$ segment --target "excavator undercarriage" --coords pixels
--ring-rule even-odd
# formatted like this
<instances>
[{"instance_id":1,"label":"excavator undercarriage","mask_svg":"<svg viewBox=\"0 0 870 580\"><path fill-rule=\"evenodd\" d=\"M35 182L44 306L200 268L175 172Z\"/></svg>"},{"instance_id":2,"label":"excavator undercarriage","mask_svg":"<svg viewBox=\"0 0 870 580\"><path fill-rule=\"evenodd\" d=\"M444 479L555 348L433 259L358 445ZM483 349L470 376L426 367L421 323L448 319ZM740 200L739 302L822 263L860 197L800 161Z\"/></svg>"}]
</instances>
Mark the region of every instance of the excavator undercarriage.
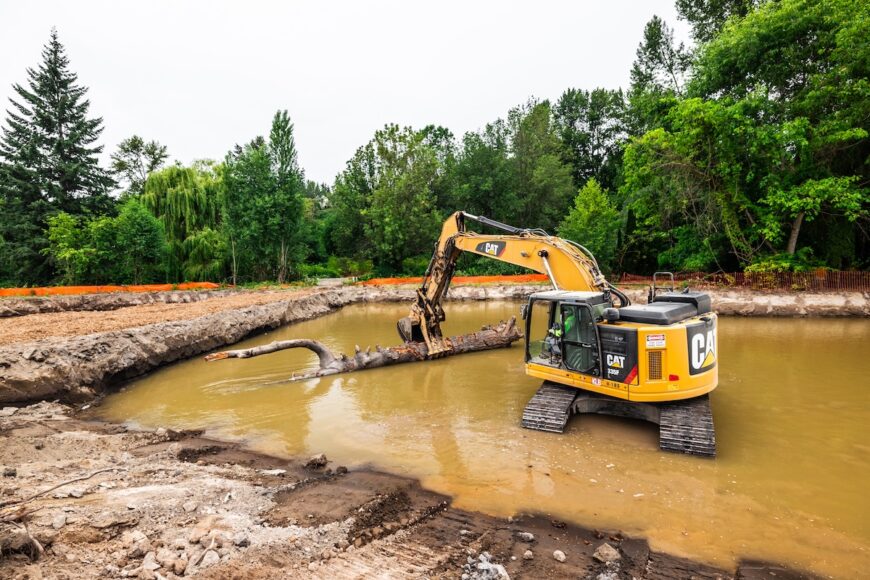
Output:
<instances>
[{"instance_id":1,"label":"excavator undercarriage","mask_svg":"<svg viewBox=\"0 0 870 580\"><path fill-rule=\"evenodd\" d=\"M629 402L609 396L579 390L550 382L545 382L527 404L522 415L522 427L530 429L562 434L572 416L590 413L644 420L659 425L659 446L660 450L709 457L714 457L716 453L715 433L708 395L681 401L666 403L645 403Z\"/></svg>"}]
</instances>

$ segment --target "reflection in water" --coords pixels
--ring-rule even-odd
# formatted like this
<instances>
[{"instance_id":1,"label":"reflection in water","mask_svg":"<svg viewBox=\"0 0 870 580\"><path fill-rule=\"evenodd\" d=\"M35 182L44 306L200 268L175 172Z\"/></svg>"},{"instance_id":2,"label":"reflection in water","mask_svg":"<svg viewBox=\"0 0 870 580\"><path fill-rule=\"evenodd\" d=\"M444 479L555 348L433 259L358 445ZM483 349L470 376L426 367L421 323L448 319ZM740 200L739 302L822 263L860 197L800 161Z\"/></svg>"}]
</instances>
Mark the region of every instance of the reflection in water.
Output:
<instances>
[{"instance_id":1,"label":"reflection in water","mask_svg":"<svg viewBox=\"0 0 870 580\"><path fill-rule=\"evenodd\" d=\"M101 412L108 418L152 426L206 429L215 437L244 440L257 450L284 455L324 453L346 466L370 465L420 478L427 487L453 496L457 506L505 515L533 510L589 526L607 527L649 537L653 547L727 566L740 557L765 558L835 576L856 578L870 567L867 486L870 479L870 446L867 442L870 401L865 373L870 324L867 320L723 319L720 324L720 386L712 396L720 455L713 461L658 452L656 427L645 423L599 416L574 418L563 436L520 429L522 408L540 384L524 374L520 347L295 383L285 382L291 373L316 367L316 357L307 351L286 351L254 359L207 363L194 359L151 374L106 400ZM243 342L244 347L287 338L316 337L337 351L352 352L354 345L397 344L394 321L407 312L404 305L353 306L333 315L289 327ZM518 303L449 304L446 333L461 334L518 313Z\"/></svg>"}]
</instances>

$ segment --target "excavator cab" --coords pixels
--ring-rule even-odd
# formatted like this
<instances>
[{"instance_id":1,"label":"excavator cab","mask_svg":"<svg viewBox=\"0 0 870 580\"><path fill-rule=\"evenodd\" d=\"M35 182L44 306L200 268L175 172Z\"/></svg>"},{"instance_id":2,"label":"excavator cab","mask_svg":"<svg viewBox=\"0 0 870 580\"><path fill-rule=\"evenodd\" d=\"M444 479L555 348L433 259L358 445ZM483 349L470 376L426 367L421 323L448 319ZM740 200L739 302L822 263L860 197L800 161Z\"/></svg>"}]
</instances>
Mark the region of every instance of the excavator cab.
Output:
<instances>
[{"instance_id":1,"label":"excavator cab","mask_svg":"<svg viewBox=\"0 0 870 580\"><path fill-rule=\"evenodd\" d=\"M524 309L526 326L526 361L594 376L602 376L600 340L596 323L603 319L605 309L612 306L610 299L605 293L560 291L549 291L532 294L528 307Z\"/></svg>"}]
</instances>

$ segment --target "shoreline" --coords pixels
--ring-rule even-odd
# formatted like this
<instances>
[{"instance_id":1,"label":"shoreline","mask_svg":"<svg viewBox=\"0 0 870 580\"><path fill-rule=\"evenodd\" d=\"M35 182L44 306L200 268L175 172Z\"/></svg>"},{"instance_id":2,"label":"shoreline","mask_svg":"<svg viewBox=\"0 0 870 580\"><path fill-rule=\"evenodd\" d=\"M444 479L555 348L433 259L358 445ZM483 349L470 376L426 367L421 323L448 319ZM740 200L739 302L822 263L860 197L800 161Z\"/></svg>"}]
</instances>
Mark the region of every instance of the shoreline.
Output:
<instances>
[{"instance_id":1,"label":"shoreline","mask_svg":"<svg viewBox=\"0 0 870 580\"><path fill-rule=\"evenodd\" d=\"M319 578L405 577L466 578L683 578L815 578L811 574L768 563L741 561L732 571L651 550L645 539L626 537L618 531L588 529L534 514L502 518L452 507L450 498L425 489L416 480L371 469L346 469L323 458L280 458L249 451L243 445L206 438L199 431L141 430L93 419L92 412L78 413L60 403L41 403L0 413L1 461L4 473L0 506L83 475L96 475L50 491L26 505L38 509L28 520L28 530L46 551L38 561L30 562L32 546L22 530L0 524L0 576L18 578L48 576L166 579L175 577L226 578L302 577Z\"/></svg>"},{"instance_id":2,"label":"shoreline","mask_svg":"<svg viewBox=\"0 0 870 580\"><path fill-rule=\"evenodd\" d=\"M81 310L82 300L42 299L37 303L54 310L68 304L72 310L29 313L0 319L0 405L55 399L71 402L88 401L126 381L176 361L203 354L275 328L327 314L347 305L370 302L406 302L414 299L413 287L378 287L346 286L335 288L312 288L294 291L186 293L156 297L148 294L91 295L90 310ZM728 291L712 295L715 310L724 316L870 316L870 296L861 293L797 295L763 294ZM450 290L449 301L520 300L544 287L539 285L458 286ZM631 290L628 296L637 303L645 301L644 290ZM8 300L26 301L31 299L9 299L0 301L8 311L17 311Z\"/></svg>"}]
</instances>

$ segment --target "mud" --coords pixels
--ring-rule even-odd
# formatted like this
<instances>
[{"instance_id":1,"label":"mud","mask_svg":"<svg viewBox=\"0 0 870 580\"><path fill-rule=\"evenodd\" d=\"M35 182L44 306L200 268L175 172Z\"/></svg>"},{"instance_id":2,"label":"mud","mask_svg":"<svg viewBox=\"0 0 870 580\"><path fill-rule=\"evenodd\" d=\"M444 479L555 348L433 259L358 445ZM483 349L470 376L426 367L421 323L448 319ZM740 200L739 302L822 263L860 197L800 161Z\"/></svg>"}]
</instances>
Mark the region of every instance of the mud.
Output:
<instances>
[{"instance_id":1,"label":"mud","mask_svg":"<svg viewBox=\"0 0 870 580\"><path fill-rule=\"evenodd\" d=\"M650 550L644 539L625 537L615 530L588 530L533 515L498 518L452 508L449 498L423 489L414 480L364 469L349 472L331 462L317 469L305 468L306 459L284 459L256 454L234 445L202 438L199 434L167 431L142 432L93 421L63 405L45 402L0 414L0 464L7 475L0 480L0 518L25 505L30 513L16 523L0 523L0 578L173 578L194 576L204 578L460 578L493 578L492 570L502 569L511 578L810 578L806 574L763 563L743 563L735 570L723 570ZM607 542L616 558L606 563L593 556ZM40 558L23 528L22 522L45 551ZM93 478L51 488L91 473ZM564 554L564 562L553 558L557 550ZM47 491L23 504L26 497Z\"/></svg>"}]
</instances>

